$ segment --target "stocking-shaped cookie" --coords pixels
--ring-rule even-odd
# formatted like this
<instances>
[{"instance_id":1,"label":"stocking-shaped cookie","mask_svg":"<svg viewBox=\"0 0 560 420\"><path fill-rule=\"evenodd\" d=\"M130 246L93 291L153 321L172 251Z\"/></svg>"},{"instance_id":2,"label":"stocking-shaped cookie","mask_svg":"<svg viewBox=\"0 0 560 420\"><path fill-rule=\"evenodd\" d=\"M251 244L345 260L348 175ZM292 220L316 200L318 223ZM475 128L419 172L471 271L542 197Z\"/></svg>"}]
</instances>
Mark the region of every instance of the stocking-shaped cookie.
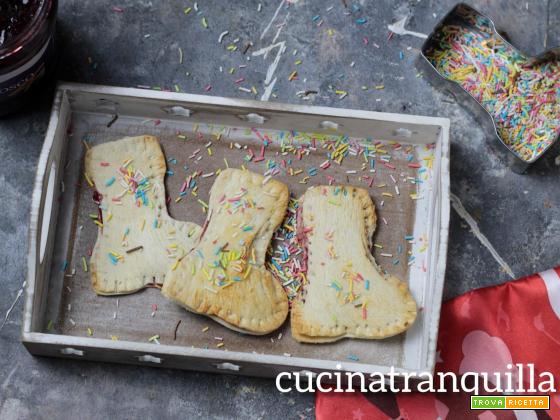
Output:
<instances>
[{"instance_id":1,"label":"stocking-shaped cookie","mask_svg":"<svg viewBox=\"0 0 560 420\"><path fill-rule=\"evenodd\" d=\"M179 266L169 272L162 291L164 295L191 311L209 316L229 328L251 334L266 334L281 326L288 314L288 299L281 285L264 267L265 254L273 233L284 218L289 196L287 186L277 181L266 179L260 175L247 171L230 169L220 172L210 192L208 216L198 243L193 251L180 261Z\"/></svg>"},{"instance_id":2,"label":"stocking-shaped cookie","mask_svg":"<svg viewBox=\"0 0 560 420\"><path fill-rule=\"evenodd\" d=\"M416 305L405 283L395 277L383 275L370 252L372 235L376 224L375 208L366 190L353 187L319 186L306 191L300 200L300 212L298 219L298 235L306 250L307 264L307 284L292 307L291 320L292 337L301 342L319 343L335 341L346 337L370 339L387 337L403 332L414 322L416 315Z\"/></svg>"},{"instance_id":3,"label":"stocking-shaped cookie","mask_svg":"<svg viewBox=\"0 0 560 420\"><path fill-rule=\"evenodd\" d=\"M91 148L86 155L85 166L86 174L100 196L100 205L102 220L98 220L99 228L97 240L92 255L90 264L92 284L96 293L103 295L112 295L132 293L155 281L159 283L164 281L167 270L192 248L200 233L200 227L194 223L175 221L168 215L165 200L164 178L166 170L166 162L157 139L151 136L139 136L102 144Z\"/></svg>"}]
</instances>

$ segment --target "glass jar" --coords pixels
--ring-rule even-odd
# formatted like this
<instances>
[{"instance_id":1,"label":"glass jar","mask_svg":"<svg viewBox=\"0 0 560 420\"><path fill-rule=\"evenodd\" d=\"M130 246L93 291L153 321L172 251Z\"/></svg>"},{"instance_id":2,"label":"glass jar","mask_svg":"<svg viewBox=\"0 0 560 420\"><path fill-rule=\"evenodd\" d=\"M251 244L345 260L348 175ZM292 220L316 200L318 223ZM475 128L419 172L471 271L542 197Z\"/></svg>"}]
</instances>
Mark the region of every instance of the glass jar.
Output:
<instances>
[{"instance_id":1,"label":"glass jar","mask_svg":"<svg viewBox=\"0 0 560 420\"><path fill-rule=\"evenodd\" d=\"M57 0L0 0L0 116L16 111L29 99L39 81L46 79L55 67L55 29L57 5Z\"/></svg>"}]
</instances>

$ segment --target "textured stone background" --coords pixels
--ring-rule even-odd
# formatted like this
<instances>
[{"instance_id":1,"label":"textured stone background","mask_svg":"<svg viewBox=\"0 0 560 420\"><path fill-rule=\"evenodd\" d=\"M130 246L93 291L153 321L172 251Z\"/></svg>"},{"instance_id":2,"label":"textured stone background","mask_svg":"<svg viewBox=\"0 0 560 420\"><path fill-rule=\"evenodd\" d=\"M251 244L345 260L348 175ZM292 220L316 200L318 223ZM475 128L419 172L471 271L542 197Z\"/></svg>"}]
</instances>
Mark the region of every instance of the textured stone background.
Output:
<instances>
[{"instance_id":1,"label":"textured stone background","mask_svg":"<svg viewBox=\"0 0 560 420\"><path fill-rule=\"evenodd\" d=\"M209 95L247 98L253 96L238 90L231 75L219 72L219 65L227 69L245 62L246 68L236 73L246 78L245 86L255 85L261 95L266 72L276 52L246 61L249 53L270 45L282 22L286 22L275 42L285 42L287 49L275 73L278 78L275 101L312 104L447 117L452 121L451 189L478 223L480 229L518 277L559 264L560 235L560 190L554 156L538 164L526 175L516 175L503 165L488 146L489 141L470 114L450 96L435 90L425 79L416 77L415 62L422 39L396 36L387 42L387 25L404 16L409 16L408 29L426 33L456 2L441 0L364 0L355 3L361 10L352 12L352 0L347 0L347 10L341 0L321 1L301 0L282 6L268 33L260 40L261 34L281 2L262 0L262 12L257 12L258 1L199 1L199 14L184 15L183 8L194 5L191 1L101 0L61 0L59 18L61 62L57 77L62 80L123 86L149 85L180 89L189 93L203 93L207 84L213 85ZM173 418L293 418L313 416L313 395L278 394L272 381L259 379L30 357L19 341L22 305L20 299L0 334L0 418ZM43 92L22 113L0 120L0 244L0 319L15 300L24 278L31 190L37 162L49 116L52 92ZM506 32L514 45L531 55L560 44L560 0L538 1L477 0L471 4L494 18L498 28ZM510 279L461 218L452 210L445 299L474 288L504 282ZM228 42L239 36L241 45L250 40L255 44L245 57L216 43L223 30L229 30ZM320 91L312 101L303 102L295 93L306 88ZM288 76L295 68L293 50L298 49L298 81L288 82ZM340 100L329 86L349 91L347 98ZM384 84L386 89L362 91L360 87ZM319 14L325 22L318 28L311 19ZM178 47L184 51L184 64L179 64ZM364 26L354 23L360 16L368 19ZM202 28L201 17L207 18L209 29ZM369 46L364 46L363 37L369 37ZM114 11L113 5L123 9L122 13Z\"/></svg>"}]
</instances>

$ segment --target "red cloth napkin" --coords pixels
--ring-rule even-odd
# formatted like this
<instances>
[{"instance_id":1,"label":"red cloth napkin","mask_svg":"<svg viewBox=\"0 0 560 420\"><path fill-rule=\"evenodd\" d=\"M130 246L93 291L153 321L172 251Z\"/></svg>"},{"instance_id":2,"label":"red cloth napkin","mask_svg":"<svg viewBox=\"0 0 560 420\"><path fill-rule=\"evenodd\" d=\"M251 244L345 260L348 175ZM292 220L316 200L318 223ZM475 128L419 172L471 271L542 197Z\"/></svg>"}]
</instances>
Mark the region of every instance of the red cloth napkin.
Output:
<instances>
[{"instance_id":1,"label":"red cloth napkin","mask_svg":"<svg viewBox=\"0 0 560 420\"><path fill-rule=\"evenodd\" d=\"M527 371L527 364L534 363L535 377L542 371L550 372L557 378L555 387L560 389L560 291L560 267L497 286L475 290L444 303L442 307L437 352L436 371L461 373L468 372L488 372L491 379L495 372L517 372L506 368L507 364L523 363ZM363 394L357 393L316 393L316 416L318 420L365 419L409 419L413 420L448 419L530 419L545 418L560 419L560 394L551 395L549 411L520 410L515 411L497 410L492 411L470 410L470 395L464 392L432 393ZM525 390L529 387L528 371L522 380Z\"/></svg>"}]
</instances>

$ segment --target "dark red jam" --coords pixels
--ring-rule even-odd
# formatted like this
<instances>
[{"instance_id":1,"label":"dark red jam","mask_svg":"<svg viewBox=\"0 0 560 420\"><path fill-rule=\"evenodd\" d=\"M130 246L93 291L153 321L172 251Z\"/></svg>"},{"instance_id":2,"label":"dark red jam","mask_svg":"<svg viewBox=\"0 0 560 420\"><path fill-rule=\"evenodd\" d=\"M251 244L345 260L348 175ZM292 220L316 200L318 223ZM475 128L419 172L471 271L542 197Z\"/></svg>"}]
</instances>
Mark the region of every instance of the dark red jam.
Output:
<instances>
[{"instance_id":1,"label":"dark red jam","mask_svg":"<svg viewBox=\"0 0 560 420\"><path fill-rule=\"evenodd\" d=\"M0 28L3 28L0 32L0 46L9 44L10 40L17 37L17 35L21 34L33 19L40 7L40 0L30 0L26 1L20 0L2 0L0 3Z\"/></svg>"},{"instance_id":2,"label":"dark red jam","mask_svg":"<svg viewBox=\"0 0 560 420\"><path fill-rule=\"evenodd\" d=\"M52 72L55 60L55 28L57 4L57 0L0 0L0 115L4 115L15 111L31 97L35 87Z\"/></svg>"}]
</instances>

